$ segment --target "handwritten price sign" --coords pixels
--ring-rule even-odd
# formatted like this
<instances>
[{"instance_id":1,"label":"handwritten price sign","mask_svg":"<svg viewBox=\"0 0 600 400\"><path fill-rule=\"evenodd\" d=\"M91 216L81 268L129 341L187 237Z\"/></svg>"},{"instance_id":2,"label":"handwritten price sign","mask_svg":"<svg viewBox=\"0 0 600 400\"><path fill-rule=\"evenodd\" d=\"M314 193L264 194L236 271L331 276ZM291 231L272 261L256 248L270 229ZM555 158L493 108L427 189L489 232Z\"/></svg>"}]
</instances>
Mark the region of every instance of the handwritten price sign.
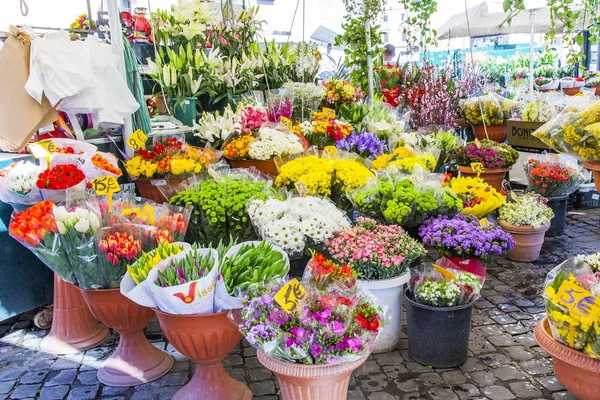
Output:
<instances>
[{"instance_id":1,"label":"handwritten price sign","mask_svg":"<svg viewBox=\"0 0 600 400\"><path fill-rule=\"evenodd\" d=\"M567 308L572 315L577 315L591 318L594 320L600 319L600 298L596 297L590 292L586 290L574 283L566 279L561 285L558 292L559 304Z\"/></svg>"},{"instance_id":2,"label":"handwritten price sign","mask_svg":"<svg viewBox=\"0 0 600 400\"><path fill-rule=\"evenodd\" d=\"M483 218L479 220L479 225L483 228L487 228L491 226L491 225L488 219L487 218Z\"/></svg>"},{"instance_id":3,"label":"handwritten price sign","mask_svg":"<svg viewBox=\"0 0 600 400\"><path fill-rule=\"evenodd\" d=\"M300 182L296 182L294 185L297 191L302 197L306 197L309 193L309 192L304 182L298 181Z\"/></svg>"},{"instance_id":4,"label":"handwritten price sign","mask_svg":"<svg viewBox=\"0 0 600 400\"><path fill-rule=\"evenodd\" d=\"M330 118L334 118L336 117L336 113L334 109L324 107L322 110L322 111L326 117Z\"/></svg>"},{"instance_id":5,"label":"handwritten price sign","mask_svg":"<svg viewBox=\"0 0 600 400\"><path fill-rule=\"evenodd\" d=\"M283 116L280 116L280 121L287 129L292 130L293 126L292 121L289 119Z\"/></svg>"},{"instance_id":6,"label":"handwritten price sign","mask_svg":"<svg viewBox=\"0 0 600 400\"><path fill-rule=\"evenodd\" d=\"M474 143L478 149L481 149L481 143L479 139L477 138L475 138Z\"/></svg>"},{"instance_id":7,"label":"handwritten price sign","mask_svg":"<svg viewBox=\"0 0 600 400\"><path fill-rule=\"evenodd\" d=\"M116 178L113 176L107 176L103 177L97 178L91 181L92 186L96 194L100 196L106 194L107 198L109 212L113 211L112 210L112 197L114 193L118 193L121 190Z\"/></svg>"},{"instance_id":8,"label":"handwritten price sign","mask_svg":"<svg viewBox=\"0 0 600 400\"><path fill-rule=\"evenodd\" d=\"M52 140L43 140L38 142L30 144L30 149L34 157L40 159L38 158L50 157L52 153L56 152L56 146Z\"/></svg>"},{"instance_id":9,"label":"handwritten price sign","mask_svg":"<svg viewBox=\"0 0 600 400\"><path fill-rule=\"evenodd\" d=\"M305 290L298 280L294 278L280 289L277 293L274 298L281 307L289 314L295 312L299 310L302 302L306 296L306 292Z\"/></svg>"},{"instance_id":10,"label":"handwritten price sign","mask_svg":"<svg viewBox=\"0 0 600 400\"><path fill-rule=\"evenodd\" d=\"M485 171L485 168L484 168L482 163L478 162L474 162L470 164L470 165L473 171L477 173L477 177L479 177L481 173Z\"/></svg>"},{"instance_id":11,"label":"handwritten price sign","mask_svg":"<svg viewBox=\"0 0 600 400\"><path fill-rule=\"evenodd\" d=\"M148 139L148 138L144 133L144 132L138 129L128 138L126 142L129 147L135 151L137 151L145 148L145 144Z\"/></svg>"}]
</instances>

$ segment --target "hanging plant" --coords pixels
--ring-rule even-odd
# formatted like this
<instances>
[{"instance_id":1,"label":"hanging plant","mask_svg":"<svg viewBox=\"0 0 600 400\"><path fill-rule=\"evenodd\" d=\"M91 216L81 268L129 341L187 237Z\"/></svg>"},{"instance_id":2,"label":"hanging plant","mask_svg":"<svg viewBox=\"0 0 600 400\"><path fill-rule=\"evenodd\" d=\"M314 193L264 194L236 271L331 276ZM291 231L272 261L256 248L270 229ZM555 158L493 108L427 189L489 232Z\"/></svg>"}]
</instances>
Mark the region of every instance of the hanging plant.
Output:
<instances>
[{"instance_id":1,"label":"hanging plant","mask_svg":"<svg viewBox=\"0 0 600 400\"><path fill-rule=\"evenodd\" d=\"M406 38L409 49L416 45L423 49L427 45L437 46L437 31L431 27L431 15L437 11L437 0L400 0L406 12L407 16L406 20L402 25L402 31Z\"/></svg>"}]
</instances>

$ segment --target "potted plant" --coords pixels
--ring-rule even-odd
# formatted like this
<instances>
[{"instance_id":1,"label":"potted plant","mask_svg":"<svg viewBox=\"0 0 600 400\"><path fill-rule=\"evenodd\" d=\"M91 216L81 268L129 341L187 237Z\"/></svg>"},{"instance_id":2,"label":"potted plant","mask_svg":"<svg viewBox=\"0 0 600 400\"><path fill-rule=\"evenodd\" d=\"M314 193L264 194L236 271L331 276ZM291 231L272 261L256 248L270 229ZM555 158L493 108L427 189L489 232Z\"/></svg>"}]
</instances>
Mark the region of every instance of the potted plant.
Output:
<instances>
[{"instance_id":1,"label":"potted plant","mask_svg":"<svg viewBox=\"0 0 600 400\"><path fill-rule=\"evenodd\" d=\"M548 200L548 206L552 209L554 216L547 234L553 236L560 235L563 233L566 222L567 201L569 196L583 183L590 178L583 167L578 164L577 160L565 155L544 154L546 155L531 156L524 164L524 169L526 173L528 181L528 191L539 194Z\"/></svg>"},{"instance_id":2,"label":"potted plant","mask_svg":"<svg viewBox=\"0 0 600 400\"><path fill-rule=\"evenodd\" d=\"M474 134L476 138L480 140L487 139L500 143L505 142L507 137L507 129L506 124L508 120L512 118L513 109L519 109L519 103L502 97L494 93L490 93L484 96L467 99L462 103L461 108L463 114L468 122L473 125Z\"/></svg>"},{"instance_id":3,"label":"potted plant","mask_svg":"<svg viewBox=\"0 0 600 400\"><path fill-rule=\"evenodd\" d=\"M400 226L394 225L381 225L372 219L359 217L355 226L348 230L340 232L337 236L327 242L327 249L335 261L345 265L350 265L356 270L358 277L358 287L368 289L375 298L377 305L389 311L389 321L382 329L374 344L373 353L379 353L390 351L399 346L402 326L402 304L404 284L409 280L409 266L417 262L419 258L425 254L425 250L421 244L404 232ZM313 259L311 263L319 263L318 259Z\"/></svg>"},{"instance_id":4,"label":"potted plant","mask_svg":"<svg viewBox=\"0 0 600 400\"><path fill-rule=\"evenodd\" d=\"M455 367L465 362L467 358L471 322L472 306L479 296L485 277L485 273L480 275L462 270L460 266L453 264L445 264L446 268L438 266L421 267L411 271L410 287L404 294L406 301L408 333L408 350L411 358L425 366L439 368L448 368Z\"/></svg>"},{"instance_id":5,"label":"potted plant","mask_svg":"<svg viewBox=\"0 0 600 400\"><path fill-rule=\"evenodd\" d=\"M515 261L524 262L533 262L539 257L540 251L544 241L545 232L550 228L550 222L554 215L552 209L547 206L547 200L538 194L528 193L519 197L516 202L507 203L499 209L499 217L498 221L503 230L509 233L515 241L515 247L508 252L508 258Z\"/></svg>"},{"instance_id":6,"label":"potted plant","mask_svg":"<svg viewBox=\"0 0 600 400\"><path fill-rule=\"evenodd\" d=\"M581 92L581 87L583 87L585 83L584 79L580 77L575 78L573 77L565 77L560 80L562 91L567 95L572 96L577 94Z\"/></svg>"},{"instance_id":7,"label":"potted plant","mask_svg":"<svg viewBox=\"0 0 600 400\"><path fill-rule=\"evenodd\" d=\"M419 231L425 246L434 247L442 257L436 264L433 272L429 269L415 274L411 273L411 283L412 291L405 294L407 309L407 318L409 337L409 352L412 358L425 365L444 368L460 365L466 360L467 356L472 307L482 285L486 272L486 266L492 262L493 258L506 253L514 247L514 242L511 236L495 225L481 223L479 219L471 215L460 215L453 218L443 217L430 218L422 225Z\"/></svg>"},{"instance_id":8,"label":"potted plant","mask_svg":"<svg viewBox=\"0 0 600 400\"><path fill-rule=\"evenodd\" d=\"M598 306L599 300L594 296L600 288L600 282L598 278L598 254L591 256L579 256L567 260L549 272L546 278L544 296L546 300L547 317L540 321L534 331L535 339L542 348L552 356L556 376L567 389L579 399L588 400L596 399L600 387L600 325L597 319L592 317L590 307ZM564 295L575 292L575 296Z\"/></svg>"},{"instance_id":9,"label":"potted plant","mask_svg":"<svg viewBox=\"0 0 600 400\"><path fill-rule=\"evenodd\" d=\"M459 171L463 176L472 177L480 177L491 186L498 191L502 191L502 183L506 174L517 161L519 156L518 152L508 145L503 143L498 143L485 139L478 142L469 142L455 153L455 158L457 162ZM475 163L480 163L484 171L477 172L473 169Z\"/></svg>"},{"instance_id":10,"label":"potted plant","mask_svg":"<svg viewBox=\"0 0 600 400\"><path fill-rule=\"evenodd\" d=\"M541 92L549 92L557 89L560 82L558 79L554 78L549 78L541 76L539 76L534 79L534 84L535 88Z\"/></svg>"},{"instance_id":11,"label":"potted plant","mask_svg":"<svg viewBox=\"0 0 600 400\"><path fill-rule=\"evenodd\" d=\"M315 269L316 275L303 279L302 283L291 281L283 289L284 293L293 290L303 297L302 303L292 302L285 308L275 299L282 286L265 286L248 293L239 312L231 315L248 342L257 348L258 359L265 367L275 373L279 383L282 400L346 400L351 373L367 360L372 345L383 322L383 312L373 305L369 299L357 293L351 268L345 266L338 268Z\"/></svg>"},{"instance_id":12,"label":"potted plant","mask_svg":"<svg viewBox=\"0 0 600 400\"><path fill-rule=\"evenodd\" d=\"M585 82L585 86L589 88L593 88L595 91L595 95L598 96L600 95L600 73L598 72L594 72L596 73L589 74L587 79Z\"/></svg>"}]
</instances>

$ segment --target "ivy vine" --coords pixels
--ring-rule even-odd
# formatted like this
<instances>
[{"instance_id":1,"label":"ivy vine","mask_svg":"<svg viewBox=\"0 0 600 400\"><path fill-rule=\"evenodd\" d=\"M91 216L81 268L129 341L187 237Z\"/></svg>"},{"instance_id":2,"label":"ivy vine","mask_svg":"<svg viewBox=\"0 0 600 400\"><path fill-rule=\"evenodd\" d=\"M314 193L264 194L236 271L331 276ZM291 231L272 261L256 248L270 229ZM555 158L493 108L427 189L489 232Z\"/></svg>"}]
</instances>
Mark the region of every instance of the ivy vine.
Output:
<instances>
[{"instance_id":1,"label":"ivy vine","mask_svg":"<svg viewBox=\"0 0 600 400\"><path fill-rule=\"evenodd\" d=\"M437 31L431 27L431 15L437 11L437 0L400 0L406 12L407 16L405 21L402 25L402 33L405 35L409 49L418 44L421 49L428 45L437 45Z\"/></svg>"}]
</instances>

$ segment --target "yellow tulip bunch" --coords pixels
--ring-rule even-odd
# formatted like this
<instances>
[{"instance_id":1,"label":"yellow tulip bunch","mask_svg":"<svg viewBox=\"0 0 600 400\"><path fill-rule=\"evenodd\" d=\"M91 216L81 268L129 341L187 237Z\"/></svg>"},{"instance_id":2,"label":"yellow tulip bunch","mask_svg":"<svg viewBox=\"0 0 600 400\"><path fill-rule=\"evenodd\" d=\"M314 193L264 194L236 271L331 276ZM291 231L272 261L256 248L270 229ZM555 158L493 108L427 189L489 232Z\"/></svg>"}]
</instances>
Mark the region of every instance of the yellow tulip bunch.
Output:
<instances>
[{"instance_id":1,"label":"yellow tulip bunch","mask_svg":"<svg viewBox=\"0 0 600 400\"><path fill-rule=\"evenodd\" d=\"M425 171L432 172L436 165L437 160L435 158L431 153L425 152L417 154L405 146L397 148L392 154L384 154L378 157L372 162L371 167L374 170L378 171L389 166L396 166L401 172L412 173L416 165L420 165Z\"/></svg>"}]
</instances>

